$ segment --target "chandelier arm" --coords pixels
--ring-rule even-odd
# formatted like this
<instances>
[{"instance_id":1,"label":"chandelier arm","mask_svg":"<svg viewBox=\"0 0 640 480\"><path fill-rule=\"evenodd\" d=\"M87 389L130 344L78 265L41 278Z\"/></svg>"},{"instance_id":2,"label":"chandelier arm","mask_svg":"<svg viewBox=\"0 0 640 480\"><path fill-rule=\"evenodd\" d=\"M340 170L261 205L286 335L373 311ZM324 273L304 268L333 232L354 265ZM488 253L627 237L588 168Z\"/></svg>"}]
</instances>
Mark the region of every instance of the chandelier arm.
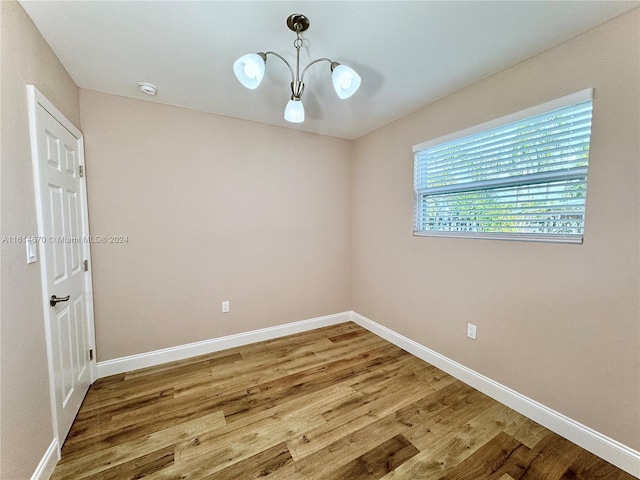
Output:
<instances>
[{"instance_id":1,"label":"chandelier arm","mask_svg":"<svg viewBox=\"0 0 640 480\"><path fill-rule=\"evenodd\" d=\"M303 82L305 73L309 67L313 66L312 65L322 61L326 61L332 64L334 63L331 59L327 58L320 58L310 62L303 70L300 79L301 84Z\"/></svg>"},{"instance_id":2,"label":"chandelier arm","mask_svg":"<svg viewBox=\"0 0 640 480\"><path fill-rule=\"evenodd\" d=\"M291 75L292 82L294 82L295 78L295 76L293 70L291 66L287 60L277 53L272 51L267 51L266 53L265 51L265 56L270 54L275 56L280 59L285 63L289 70Z\"/></svg>"}]
</instances>

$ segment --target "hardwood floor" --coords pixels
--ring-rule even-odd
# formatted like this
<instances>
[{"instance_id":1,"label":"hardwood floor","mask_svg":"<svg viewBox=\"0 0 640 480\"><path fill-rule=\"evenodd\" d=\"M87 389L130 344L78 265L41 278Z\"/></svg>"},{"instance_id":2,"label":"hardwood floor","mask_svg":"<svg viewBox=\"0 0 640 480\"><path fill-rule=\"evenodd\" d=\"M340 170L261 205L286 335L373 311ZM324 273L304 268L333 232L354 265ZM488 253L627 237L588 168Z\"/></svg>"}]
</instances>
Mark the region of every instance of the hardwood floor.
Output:
<instances>
[{"instance_id":1,"label":"hardwood floor","mask_svg":"<svg viewBox=\"0 0 640 480\"><path fill-rule=\"evenodd\" d=\"M264 478L270 480L447 479L533 480L606 479L630 480L635 478L353 323L348 323L102 379L91 387L62 450L62 458L54 472L53 479L173 479L246 480Z\"/></svg>"}]
</instances>

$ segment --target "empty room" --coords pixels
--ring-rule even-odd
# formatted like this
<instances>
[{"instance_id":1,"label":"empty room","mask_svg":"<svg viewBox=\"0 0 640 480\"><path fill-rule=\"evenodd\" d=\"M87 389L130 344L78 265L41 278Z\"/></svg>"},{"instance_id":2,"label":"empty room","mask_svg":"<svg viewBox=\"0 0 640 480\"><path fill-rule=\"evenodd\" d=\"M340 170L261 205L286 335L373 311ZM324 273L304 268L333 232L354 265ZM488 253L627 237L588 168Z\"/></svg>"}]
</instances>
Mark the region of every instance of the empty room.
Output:
<instances>
[{"instance_id":1,"label":"empty room","mask_svg":"<svg viewBox=\"0 0 640 480\"><path fill-rule=\"evenodd\" d=\"M0 288L0 480L84 479L333 480L395 479L546 480L640 478L640 1L0 1L0 2Z\"/></svg>"}]
</instances>

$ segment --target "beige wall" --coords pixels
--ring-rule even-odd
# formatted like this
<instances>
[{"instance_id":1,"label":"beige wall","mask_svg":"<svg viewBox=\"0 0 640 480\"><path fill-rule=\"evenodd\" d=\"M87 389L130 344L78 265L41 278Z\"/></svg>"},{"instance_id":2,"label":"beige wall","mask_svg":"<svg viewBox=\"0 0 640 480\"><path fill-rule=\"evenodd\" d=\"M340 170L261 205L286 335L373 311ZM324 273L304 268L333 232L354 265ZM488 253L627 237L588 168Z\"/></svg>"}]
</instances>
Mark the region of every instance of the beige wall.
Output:
<instances>
[{"instance_id":1,"label":"beige wall","mask_svg":"<svg viewBox=\"0 0 640 480\"><path fill-rule=\"evenodd\" d=\"M351 143L347 141L81 89L82 128L85 136L90 222L93 235L128 235L128 244L92 246L97 354L100 361L344 311L350 309L350 237ZM231 301L231 313L221 314L221 301Z\"/></svg>"},{"instance_id":2,"label":"beige wall","mask_svg":"<svg viewBox=\"0 0 640 480\"><path fill-rule=\"evenodd\" d=\"M397 121L355 141L353 167L353 202L352 309L631 447L640 450L640 373L639 240L640 22L637 10ZM412 237L412 145L589 87L595 87L593 126L588 184L585 242L583 246L459 239ZM477 341L465 337L467 321L478 325Z\"/></svg>"},{"instance_id":3,"label":"beige wall","mask_svg":"<svg viewBox=\"0 0 640 480\"><path fill-rule=\"evenodd\" d=\"M1 426L0 479L29 479L53 438L42 305L39 263L27 265L24 244L1 244L1 283L2 287L0 360L2 392L0 415ZM79 126L79 98L78 89L52 51L43 39L19 4L11 1L0 1L1 59L1 176L1 201L0 222L2 235L36 235L37 231L31 154L30 150L26 84L32 83L75 124Z\"/></svg>"},{"instance_id":4,"label":"beige wall","mask_svg":"<svg viewBox=\"0 0 640 480\"><path fill-rule=\"evenodd\" d=\"M83 90L79 91L17 2L0 1L1 86L0 207L2 235L29 235L37 232L28 130L25 83L34 83L85 134L92 235L128 235L128 244L92 245L98 360L104 360L352 309L630 446L640 450L640 304L639 132L640 128L640 18L637 10L352 142ZM412 145L588 87L596 87L588 192L586 236L583 246L412 237ZM40 295L39 264L25 265L24 245L3 245L1 251L1 410L0 479L29 478L53 437ZM478 324L478 341L465 338L466 322ZM231 300L231 314L220 314L220 301Z\"/></svg>"}]
</instances>

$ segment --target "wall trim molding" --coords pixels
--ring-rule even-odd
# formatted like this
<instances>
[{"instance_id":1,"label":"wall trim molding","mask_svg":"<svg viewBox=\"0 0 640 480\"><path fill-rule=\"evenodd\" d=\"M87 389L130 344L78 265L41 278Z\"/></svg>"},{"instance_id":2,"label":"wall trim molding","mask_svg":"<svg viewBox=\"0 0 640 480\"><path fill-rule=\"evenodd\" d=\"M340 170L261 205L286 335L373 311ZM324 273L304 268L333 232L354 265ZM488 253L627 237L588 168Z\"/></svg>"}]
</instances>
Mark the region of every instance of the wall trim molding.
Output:
<instances>
[{"instance_id":1,"label":"wall trim molding","mask_svg":"<svg viewBox=\"0 0 640 480\"><path fill-rule=\"evenodd\" d=\"M552 431L631 474L640 478L640 452L633 449L562 414L491 379L454 361L353 311L350 320L366 329L451 375L485 394L542 425Z\"/></svg>"},{"instance_id":2,"label":"wall trim molding","mask_svg":"<svg viewBox=\"0 0 640 480\"><path fill-rule=\"evenodd\" d=\"M101 378L121 373L206 354L258 342L277 338L323 327L350 321L352 312L348 311L340 313L333 314L242 333L230 335L164 349L118 358L97 363L97 377Z\"/></svg>"},{"instance_id":3,"label":"wall trim molding","mask_svg":"<svg viewBox=\"0 0 640 480\"><path fill-rule=\"evenodd\" d=\"M60 451L57 438L53 438L50 444L35 470L31 477L31 480L48 480L52 475L55 467L60 458Z\"/></svg>"}]
</instances>

